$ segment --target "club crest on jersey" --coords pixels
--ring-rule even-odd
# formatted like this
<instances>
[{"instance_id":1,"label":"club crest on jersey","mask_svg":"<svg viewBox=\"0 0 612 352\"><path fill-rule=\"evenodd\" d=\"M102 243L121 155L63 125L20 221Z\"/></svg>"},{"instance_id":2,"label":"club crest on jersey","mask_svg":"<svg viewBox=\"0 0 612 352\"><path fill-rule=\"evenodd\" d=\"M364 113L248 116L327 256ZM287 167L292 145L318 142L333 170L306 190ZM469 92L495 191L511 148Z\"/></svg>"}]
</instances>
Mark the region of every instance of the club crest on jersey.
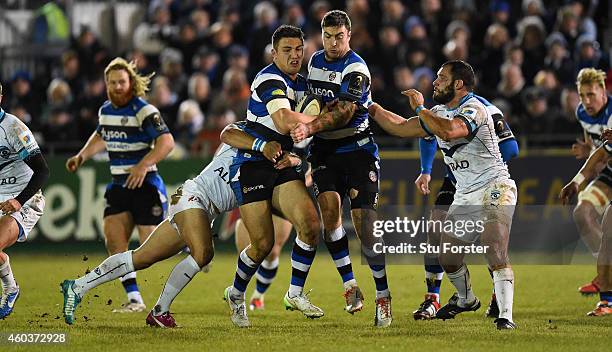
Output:
<instances>
[{"instance_id":1,"label":"club crest on jersey","mask_svg":"<svg viewBox=\"0 0 612 352\"><path fill-rule=\"evenodd\" d=\"M369 179L373 182L377 182L378 178L377 179L377 175L375 171L370 171L369 174Z\"/></svg>"},{"instance_id":2,"label":"club crest on jersey","mask_svg":"<svg viewBox=\"0 0 612 352\"><path fill-rule=\"evenodd\" d=\"M97 275L101 275L101 271L99 267L97 267L94 271Z\"/></svg>"},{"instance_id":3,"label":"club crest on jersey","mask_svg":"<svg viewBox=\"0 0 612 352\"><path fill-rule=\"evenodd\" d=\"M499 190L495 190L491 191L491 198L495 200L499 199L499 198L501 194Z\"/></svg>"},{"instance_id":4,"label":"club crest on jersey","mask_svg":"<svg viewBox=\"0 0 612 352\"><path fill-rule=\"evenodd\" d=\"M124 126L127 124L128 120L128 116L123 116L120 121L121 125Z\"/></svg>"},{"instance_id":5,"label":"club crest on jersey","mask_svg":"<svg viewBox=\"0 0 612 352\"><path fill-rule=\"evenodd\" d=\"M162 210L161 206L159 206L155 205L157 206L152 207L151 212L152 215L157 217L158 216L162 215L163 210Z\"/></svg>"},{"instance_id":6,"label":"club crest on jersey","mask_svg":"<svg viewBox=\"0 0 612 352\"><path fill-rule=\"evenodd\" d=\"M5 158L3 159L8 159L11 153L9 148L5 146L0 146L0 157Z\"/></svg>"},{"instance_id":7,"label":"club crest on jersey","mask_svg":"<svg viewBox=\"0 0 612 352\"><path fill-rule=\"evenodd\" d=\"M474 119L476 116L476 110L472 108L468 107L466 107L461 110L460 115L465 116L463 117Z\"/></svg>"},{"instance_id":8,"label":"club crest on jersey","mask_svg":"<svg viewBox=\"0 0 612 352\"><path fill-rule=\"evenodd\" d=\"M336 72L331 72L329 76L329 80L330 82L335 80L336 76Z\"/></svg>"}]
</instances>

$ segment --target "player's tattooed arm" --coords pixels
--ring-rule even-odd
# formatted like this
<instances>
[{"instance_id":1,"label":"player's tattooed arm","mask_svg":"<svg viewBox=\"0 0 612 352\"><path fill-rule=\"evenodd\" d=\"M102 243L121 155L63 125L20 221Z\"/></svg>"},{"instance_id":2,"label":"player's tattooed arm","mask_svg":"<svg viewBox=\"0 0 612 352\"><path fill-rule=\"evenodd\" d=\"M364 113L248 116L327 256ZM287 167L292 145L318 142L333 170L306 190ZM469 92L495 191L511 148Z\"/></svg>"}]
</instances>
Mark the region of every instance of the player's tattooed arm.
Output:
<instances>
[{"instance_id":1,"label":"player's tattooed arm","mask_svg":"<svg viewBox=\"0 0 612 352\"><path fill-rule=\"evenodd\" d=\"M327 111L324 109L320 115L314 120L307 124L310 131L311 135L319 132L336 129L345 126L353 116L358 106L354 102L348 101L338 101L333 107Z\"/></svg>"},{"instance_id":2,"label":"player's tattooed arm","mask_svg":"<svg viewBox=\"0 0 612 352\"><path fill-rule=\"evenodd\" d=\"M388 133L395 136L407 138L412 137L425 137L428 135L424 129L420 125L417 117L413 117L406 119L390 111L385 109L377 103L373 103L368 109L369 115L378 123L380 127Z\"/></svg>"}]
</instances>

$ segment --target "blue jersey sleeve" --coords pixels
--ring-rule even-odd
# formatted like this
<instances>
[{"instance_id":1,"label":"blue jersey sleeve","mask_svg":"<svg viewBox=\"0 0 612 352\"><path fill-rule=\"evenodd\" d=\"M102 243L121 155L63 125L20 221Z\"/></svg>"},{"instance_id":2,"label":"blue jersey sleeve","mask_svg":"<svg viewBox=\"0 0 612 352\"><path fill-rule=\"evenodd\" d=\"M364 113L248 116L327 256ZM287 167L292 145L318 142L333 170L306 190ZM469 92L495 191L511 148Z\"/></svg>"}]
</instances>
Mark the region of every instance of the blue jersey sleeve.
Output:
<instances>
[{"instance_id":1,"label":"blue jersey sleeve","mask_svg":"<svg viewBox=\"0 0 612 352\"><path fill-rule=\"evenodd\" d=\"M499 143L499 148L502 155L503 160L507 163L510 160L518 156L519 154L519 149L517 141L513 138L511 139L507 139Z\"/></svg>"},{"instance_id":2,"label":"blue jersey sleeve","mask_svg":"<svg viewBox=\"0 0 612 352\"><path fill-rule=\"evenodd\" d=\"M431 174L433 162L437 148L437 142L435 138L420 138L419 141L420 156L421 166L421 174Z\"/></svg>"},{"instance_id":3,"label":"blue jersey sleeve","mask_svg":"<svg viewBox=\"0 0 612 352\"><path fill-rule=\"evenodd\" d=\"M155 139L161 135L169 132L168 128L161 116L159 112L154 112L143 119L142 128L149 137Z\"/></svg>"},{"instance_id":4,"label":"blue jersey sleeve","mask_svg":"<svg viewBox=\"0 0 612 352\"><path fill-rule=\"evenodd\" d=\"M284 82L279 79L269 79L264 81L255 88L255 91L263 103L266 104L275 99L287 99L287 86Z\"/></svg>"}]
</instances>

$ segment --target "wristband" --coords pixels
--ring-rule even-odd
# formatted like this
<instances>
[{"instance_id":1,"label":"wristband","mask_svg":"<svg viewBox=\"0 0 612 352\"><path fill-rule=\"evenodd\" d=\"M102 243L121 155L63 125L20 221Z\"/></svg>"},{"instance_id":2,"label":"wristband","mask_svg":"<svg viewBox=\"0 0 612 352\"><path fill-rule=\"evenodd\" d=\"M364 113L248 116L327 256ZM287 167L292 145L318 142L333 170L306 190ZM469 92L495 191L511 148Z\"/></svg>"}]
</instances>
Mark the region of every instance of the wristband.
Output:
<instances>
[{"instance_id":1,"label":"wristband","mask_svg":"<svg viewBox=\"0 0 612 352\"><path fill-rule=\"evenodd\" d=\"M263 152L265 146L267 142L259 138L255 138L255 139L251 148L252 150L260 152Z\"/></svg>"},{"instance_id":2,"label":"wristband","mask_svg":"<svg viewBox=\"0 0 612 352\"><path fill-rule=\"evenodd\" d=\"M574 182L578 184L579 187L584 181L585 179L585 177L582 173L578 173L572 180L572 182Z\"/></svg>"},{"instance_id":3,"label":"wristband","mask_svg":"<svg viewBox=\"0 0 612 352\"><path fill-rule=\"evenodd\" d=\"M417 106L415 110L416 114L418 115L421 110L425 109L424 105L422 104L418 106Z\"/></svg>"}]
</instances>

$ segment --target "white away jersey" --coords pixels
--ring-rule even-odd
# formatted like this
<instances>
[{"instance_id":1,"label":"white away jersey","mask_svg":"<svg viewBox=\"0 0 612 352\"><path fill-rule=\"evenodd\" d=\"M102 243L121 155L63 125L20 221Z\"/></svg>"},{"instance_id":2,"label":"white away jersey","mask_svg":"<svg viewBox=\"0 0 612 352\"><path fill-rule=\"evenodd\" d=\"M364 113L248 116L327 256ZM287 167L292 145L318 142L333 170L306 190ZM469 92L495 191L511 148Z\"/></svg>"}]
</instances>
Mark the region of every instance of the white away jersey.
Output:
<instances>
[{"instance_id":1,"label":"white away jersey","mask_svg":"<svg viewBox=\"0 0 612 352\"><path fill-rule=\"evenodd\" d=\"M32 133L26 125L15 116L7 113L0 108L0 201L4 201L15 197L25 188L34 172L29 167L24 161L29 155L40 153L39 147Z\"/></svg>"},{"instance_id":2,"label":"white away jersey","mask_svg":"<svg viewBox=\"0 0 612 352\"><path fill-rule=\"evenodd\" d=\"M496 134L492 117L490 112L480 100L472 94L468 94L461 101L456 109L450 109L444 105L438 105L431 109L437 116L448 119L461 118L466 124L470 133L467 137L450 141L445 141L436 136L438 143L444 155L444 160L454 175L457 181L456 187L458 193L466 194L484 187L494 180L510 179L510 175L506 165L503 161L498 145L498 138Z\"/></svg>"}]
</instances>

